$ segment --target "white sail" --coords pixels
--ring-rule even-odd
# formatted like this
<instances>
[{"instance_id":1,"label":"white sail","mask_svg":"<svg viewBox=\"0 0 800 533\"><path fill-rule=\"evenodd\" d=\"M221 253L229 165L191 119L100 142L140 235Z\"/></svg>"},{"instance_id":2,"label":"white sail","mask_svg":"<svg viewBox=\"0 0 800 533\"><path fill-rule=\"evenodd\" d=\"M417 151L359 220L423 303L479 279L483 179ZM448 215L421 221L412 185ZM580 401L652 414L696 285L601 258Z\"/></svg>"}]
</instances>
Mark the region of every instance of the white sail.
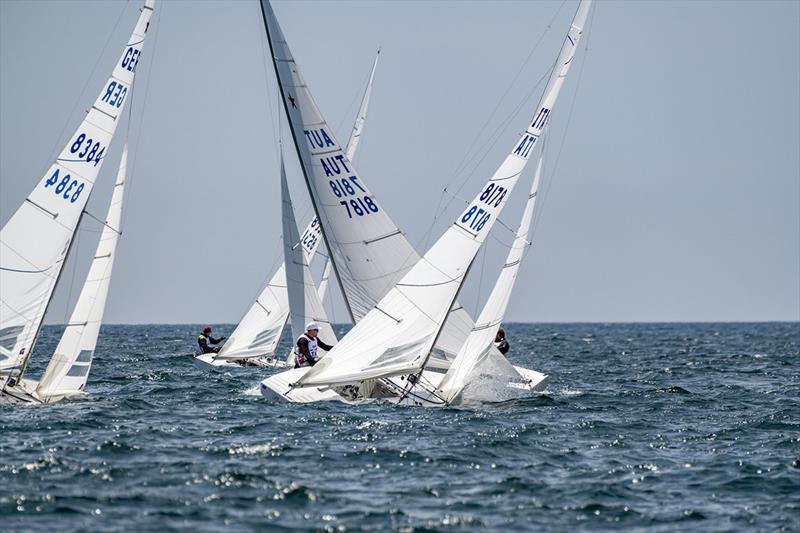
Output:
<instances>
[{"instance_id":1,"label":"white sail","mask_svg":"<svg viewBox=\"0 0 800 533\"><path fill-rule=\"evenodd\" d=\"M274 354L281 337L289 315L290 306L287 294L286 265L282 263L241 320L230 337L223 345L216 357L232 359L243 359ZM347 150L354 157L358 143L363 132L377 61L376 57L351 135ZM310 263L313 258L322 239L320 224L315 215L305 230L300 240ZM330 262L328 260L319 289L319 299L323 302L330 275Z\"/></svg>"},{"instance_id":2,"label":"white sail","mask_svg":"<svg viewBox=\"0 0 800 533\"><path fill-rule=\"evenodd\" d=\"M467 384L473 370L491 354L495 337L508 305L524 253L530 244L528 238L542 171L543 157L540 155L532 186L521 221L502 270L495 285L480 314L472 331L445 375L437 390L438 395L448 402L452 402L461 392Z\"/></svg>"},{"instance_id":3,"label":"white sail","mask_svg":"<svg viewBox=\"0 0 800 533\"><path fill-rule=\"evenodd\" d=\"M326 258L325 264L322 276L319 284L318 291L319 299L324 302L329 284L331 273L332 265L329 259Z\"/></svg>"},{"instance_id":4,"label":"white sail","mask_svg":"<svg viewBox=\"0 0 800 533\"><path fill-rule=\"evenodd\" d=\"M68 323L52 358L37 387L37 395L46 402L48 398L56 398L82 391L87 381L107 299L116 248L120 235L128 150L127 143L124 148L110 204L96 252L77 302Z\"/></svg>"},{"instance_id":5,"label":"white sail","mask_svg":"<svg viewBox=\"0 0 800 533\"><path fill-rule=\"evenodd\" d=\"M293 337L297 338L306 330L304 326L310 322L317 322L319 326L319 337L326 343L335 343L335 335L326 315L312 276L307 255L300 244L300 237L298 232L284 167L282 154L281 156L281 180L282 220L284 255L284 263L286 267L287 291L290 311L289 318L291 324Z\"/></svg>"},{"instance_id":6,"label":"white sail","mask_svg":"<svg viewBox=\"0 0 800 533\"><path fill-rule=\"evenodd\" d=\"M155 0L146 0L134 30L113 72L81 124L36 187L0 232L0 377L20 376L32 351L39 330L71 245L73 238L96 179L105 159L133 82L136 68L139 63Z\"/></svg>"},{"instance_id":7,"label":"white sail","mask_svg":"<svg viewBox=\"0 0 800 533\"><path fill-rule=\"evenodd\" d=\"M325 359L310 370L298 381L298 386L328 385L358 382L368 379L413 373L424 366L473 261L488 232L501 212L546 124L569 69L592 1L582 0L577 11L532 121L493 176L464 212L427 253L334 348Z\"/></svg>"},{"instance_id":8,"label":"white sail","mask_svg":"<svg viewBox=\"0 0 800 533\"><path fill-rule=\"evenodd\" d=\"M390 218L352 164L351 160L341 148L327 123L318 109L294 59L268 0L261 0L262 12L285 109L314 208L324 227L324 239L351 318L355 322L360 321L418 261L419 256L405 236ZM436 354L454 357L474 323L462 307L456 304L437 345Z\"/></svg>"},{"instance_id":9,"label":"white sail","mask_svg":"<svg viewBox=\"0 0 800 533\"><path fill-rule=\"evenodd\" d=\"M417 261L418 256L405 237L386 213L352 165L317 107L295 62L268 0L262 0L261 5L282 97L298 154L315 210L325 230L324 237L353 322L359 321Z\"/></svg>"},{"instance_id":10,"label":"white sail","mask_svg":"<svg viewBox=\"0 0 800 533\"><path fill-rule=\"evenodd\" d=\"M374 76L380 55L380 49L378 49L370 74L368 81L362 100L345 152L347 159L351 161L354 159L360 139L364 129L367 111L372 90Z\"/></svg>"}]
</instances>

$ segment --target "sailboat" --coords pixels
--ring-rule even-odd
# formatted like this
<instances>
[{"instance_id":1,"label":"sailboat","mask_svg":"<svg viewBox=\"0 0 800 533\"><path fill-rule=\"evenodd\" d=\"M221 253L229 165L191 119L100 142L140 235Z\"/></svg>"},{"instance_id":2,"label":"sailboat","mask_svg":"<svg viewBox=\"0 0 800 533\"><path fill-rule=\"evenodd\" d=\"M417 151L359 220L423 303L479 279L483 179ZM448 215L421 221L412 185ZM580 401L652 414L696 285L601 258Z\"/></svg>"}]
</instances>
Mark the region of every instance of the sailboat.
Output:
<instances>
[{"instance_id":1,"label":"sailboat","mask_svg":"<svg viewBox=\"0 0 800 533\"><path fill-rule=\"evenodd\" d=\"M590 0L582 0L533 118L500 167L441 238L421 259L393 224L340 149L315 104L295 62L268 1L262 0L262 10L286 111L311 197L324 229L323 236L357 324L315 367L290 370L263 380L260 391L266 396L301 402L335 399L347 401L381 397L401 402L413 396L415 402L442 406L448 401L436 394L436 387L461 354L464 341L476 328L456 299L476 255L512 191L543 132L572 61L590 6ZM541 388L548 377L532 370L515 368L490 344L493 358L508 369L510 388L533 390ZM342 179L329 170L337 160L345 178L359 187L353 195L326 183L339 185ZM397 280L380 296L380 286L393 278ZM358 222L370 216L368 224ZM451 357L447 350L456 345Z\"/></svg>"},{"instance_id":2,"label":"sailboat","mask_svg":"<svg viewBox=\"0 0 800 533\"><path fill-rule=\"evenodd\" d=\"M287 280L287 267L291 267L286 258L262 290L218 353L199 354L193 359L200 369L225 371L239 369L284 366L291 358L291 351L284 357L276 356L277 347L292 309ZM323 240L319 219L315 215L297 240L287 236L286 202L282 202L283 236L284 247L290 246L289 257L302 250L303 260L295 258L299 262L310 264ZM346 151L349 159L354 158L365 127L367 113L372 92L373 82L380 55L380 48L374 60L350 136ZM303 284L303 297L296 299L298 303L313 299L324 302L331 274L331 262L327 258L318 288L308 283ZM298 233L292 211L290 227L294 228L293 233ZM285 170L281 151L281 176L283 181ZM297 325L293 321L293 335L298 336ZM299 306L294 316L301 316L302 312ZM315 322L323 321L319 312ZM294 279L303 279L302 274L297 274ZM330 338L336 338L331 329ZM309 294L313 290L317 295Z\"/></svg>"},{"instance_id":3,"label":"sailboat","mask_svg":"<svg viewBox=\"0 0 800 533\"><path fill-rule=\"evenodd\" d=\"M126 102L129 98L154 8L155 0L146 0L134 29L113 72L81 124L37 186L0 231L0 403L46 403L83 395L95 348L107 296L116 245L119 237L127 159L127 145L124 150L111 201L94 259L68 324L41 380L35 381L24 377L45 315L62 272L95 182L103 165Z\"/></svg>"}]
</instances>

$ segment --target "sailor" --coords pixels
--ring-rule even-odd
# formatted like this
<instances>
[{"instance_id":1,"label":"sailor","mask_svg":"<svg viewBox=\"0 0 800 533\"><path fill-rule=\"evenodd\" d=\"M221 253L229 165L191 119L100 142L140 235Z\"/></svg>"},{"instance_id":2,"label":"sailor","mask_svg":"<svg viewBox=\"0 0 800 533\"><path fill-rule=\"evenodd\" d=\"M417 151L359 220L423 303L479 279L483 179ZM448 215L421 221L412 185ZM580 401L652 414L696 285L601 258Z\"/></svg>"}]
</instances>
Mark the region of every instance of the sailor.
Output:
<instances>
[{"instance_id":1,"label":"sailor","mask_svg":"<svg viewBox=\"0 0 800 533\"><path fill-rule=\"evenodd\" d=\"M226 337L215 338L211 336L212 328L207 325L204 329L202 334L198 336L198 342L201 354L212 353L218 353L221 347L211 345L216 345L223 341Z\"/></svg>"},{"instance_id":2,"label":"sailor","mask_svg":"<svg viewBox=\"0 0 800 533\"><path fill-rule=\"evenodd\" d=\"M317 361L317 349L320 348L325 351L331 350L333 346L327 344L318 338L319 330L318 323L311 322L306 325L306 332L298 337L294 348L295 356L295 368L307 366L314 366Z\"/></svg>"},{"instance_id":3,"label":"sailor","mask_svg":"<svg viewBox=\"0 0 800 533\"><path fill-rule=\"evenodd\" d=\"M510 346L506 338L504 328L500 327L497 332L494 343L496 348L504 355L510 350Z\"/></svg>"}]
</instances>

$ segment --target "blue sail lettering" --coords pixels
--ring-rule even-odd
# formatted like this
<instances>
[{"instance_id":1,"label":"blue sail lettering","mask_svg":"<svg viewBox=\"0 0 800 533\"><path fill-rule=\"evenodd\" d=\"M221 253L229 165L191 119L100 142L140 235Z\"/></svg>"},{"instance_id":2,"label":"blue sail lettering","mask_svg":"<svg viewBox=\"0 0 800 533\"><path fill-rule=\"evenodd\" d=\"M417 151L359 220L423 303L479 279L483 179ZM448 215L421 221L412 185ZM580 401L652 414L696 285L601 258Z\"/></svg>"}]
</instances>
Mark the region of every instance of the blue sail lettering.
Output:
<instances>
[{"instance_id":1,"label":"blue sail lettering","mask_svg":"<svg viewBox=\"0 0 800 533\"><path fill-rule=\"evenodd\" d=\"M326 163L326 158L320 158L320 161L323 168L325 172L326 176L331 177L334 175L331 171Z\"/></svg>"},{"instance_id":2,"label":"blue sail lettering","mask_svg":"<svg viewBox=\"0 0 800 533\"><path fill-rule=\"evenodd\" d=\"M521 157L526 158L529 154L532 147L535 141L535 137L528 134L525 134L513 153Z\"/></svg>"},{"instance_id":3,"label":"blue sail lettering","mask_svg":"<svg viewBox=\"0 0 800 533\"><path fill-rule=\"evenodd\" d=\"M304 132L312 149L323 148L330 146L336 146L332 140L324 130L323 128L318 130L304 130Z\"/></svg>"},{"instance_id":4,"label":"blue sail lettering","mask_svg":"<svg viewBox=\"0 0 800 533\"><path fill-rule=\"evenodd\" d=\"M325 146L335 146L335 144L332 140L327 134L324 129L319 130L325 142Z\"/></svg>"},{"instance_id":5,"label":"blue sail lettering","mask_svg":"<svg viewBox=\"0 0 800 533\"><path fill-rule=\"evenodd\" d=\"M342 155L338 155L334 157L342 164L342 166L347 174L351 172L345 161L345 157Z\"/></svg>"},{"instance_id":6,"label":"blue sail lettering","mask_svg":"<svg viewBox=\"0 0 800 533\"><path fill-rule=\"evenodd\" d=\"M550 109L542 107L534 120L531 125L531 128L541 130L544 126L549 115Z\"/></svg>"},{"instance_id":7,"label":"blue sail lettering","mask_svg":"<svg viewBox=\"0 0 800 533\"><path fill-rule=\"evenodd\" d=\"M136 49L130 46L123 57L121 67L131 72L135 72L136 66L141 53L140 50Z\"/></svg>"},{"instance_id":8,"label":"blue sail lettering","mask_svg":"<svg viewBox=\"0 0 800 533\"><path fill-rule=\"evenodd\" d=\"M111 106L120 108L125 98L128 89L122 84L112 80L109 84L101 100L107 103Z\"/></svg>"}]
</instances>

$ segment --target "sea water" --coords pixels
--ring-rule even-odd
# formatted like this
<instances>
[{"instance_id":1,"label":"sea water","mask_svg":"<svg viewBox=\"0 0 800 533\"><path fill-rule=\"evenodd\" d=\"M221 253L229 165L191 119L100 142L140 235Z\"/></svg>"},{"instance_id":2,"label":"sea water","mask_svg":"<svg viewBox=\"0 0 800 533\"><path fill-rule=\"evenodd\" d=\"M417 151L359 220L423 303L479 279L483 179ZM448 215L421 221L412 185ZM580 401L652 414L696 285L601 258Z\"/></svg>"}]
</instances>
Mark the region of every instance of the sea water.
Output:
<instances>
[{"instance_id":1,"label":"sea water","mask_svg":"<svg viewBox=\"0 0 800 533\"><path fill-rule=\"evenodd\" d=\"M512 362L551 374L548 391L529 398L457 409L399 407L379 403L357 406L328 403L301 405L271 403L245 392L271 371L214 373L198 370L191 359L200 325L103 326L85 401L39 406L0 406L0 531L159 530L189 528L195 531L305 530L510 531L529 530L574 531L633 529L644 531L797 530L800 526L800 323L721 324L508 324ZM45 326L28 374L38 378L63 329ZM218 326L214 334L228 334L232 326ZM289 349L288 335L280 351Z\"/></svg>"}]
</instances>

